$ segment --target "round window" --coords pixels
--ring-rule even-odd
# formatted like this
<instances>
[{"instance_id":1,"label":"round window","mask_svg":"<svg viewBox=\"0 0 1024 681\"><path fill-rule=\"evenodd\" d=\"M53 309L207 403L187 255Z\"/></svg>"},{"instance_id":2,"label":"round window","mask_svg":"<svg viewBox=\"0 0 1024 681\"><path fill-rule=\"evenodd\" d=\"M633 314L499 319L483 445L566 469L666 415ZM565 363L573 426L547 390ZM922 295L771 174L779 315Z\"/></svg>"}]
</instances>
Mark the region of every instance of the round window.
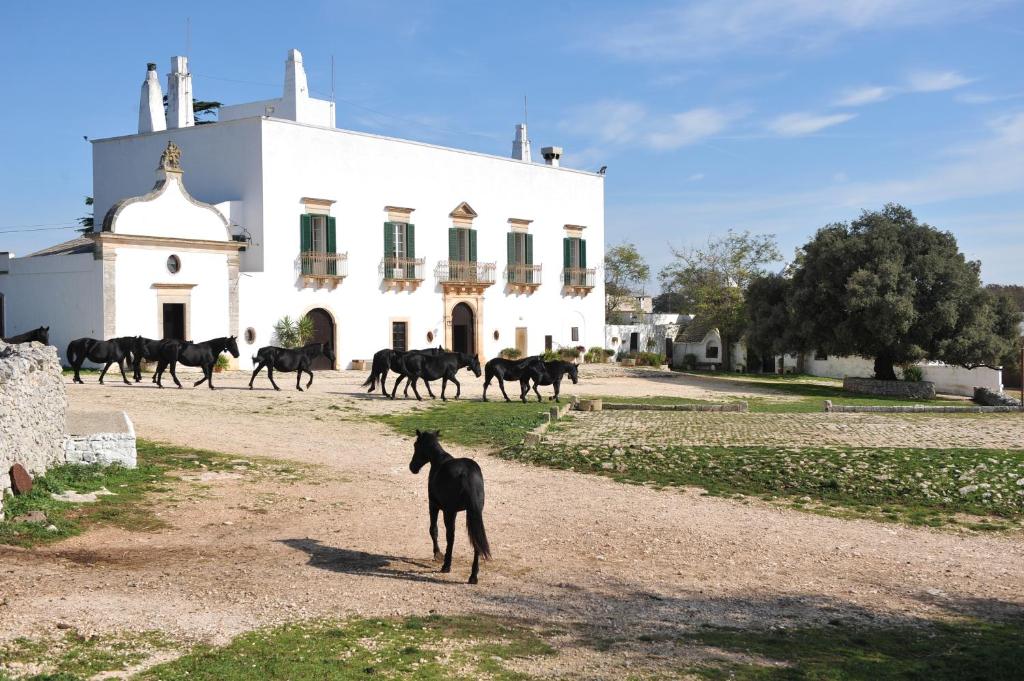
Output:
<instances>
[{"instance_id":1,"label":"round window","mask_svg":"<svg viewBox=\"0 0 1024 681\"><path fill-rule=\"evenodd\" d=\"M171 274L175 274L179 272L181 268L181 263L180 258L176 255L170 255L167 260L166 265L168 270Z\"/></svg>"},{"instance_id":2,"label":"round window","mask_svg":"<svg viewBox=\"0 0 1024 681\"><path fill-rule=\"evenodd\" d=\"M499 340L500 336L498 329L497 331L496 329L493 333L494 340Z\"/></svg>"},{"instance_id":3,"label":"round window","mask_svg":"<svg viewBox=\"0 0 1024 681\"><path fill-rule=\"evenodd\" d=\"M426 335L427 341L428 343L433 342L434 337L434 333L432 331L428 331Z\"/></svg>"},{"instance_id":4,"label":"round window","mask_svg":"<svg viewBox=\"0 0 1024 681\"><path fill-rule=\"evenodd\" d=\"M256 337L256 330L252 327L248 327L245 331L244 337L247 344L251 345L255 343Z\"/></svg>"}]
</instances>

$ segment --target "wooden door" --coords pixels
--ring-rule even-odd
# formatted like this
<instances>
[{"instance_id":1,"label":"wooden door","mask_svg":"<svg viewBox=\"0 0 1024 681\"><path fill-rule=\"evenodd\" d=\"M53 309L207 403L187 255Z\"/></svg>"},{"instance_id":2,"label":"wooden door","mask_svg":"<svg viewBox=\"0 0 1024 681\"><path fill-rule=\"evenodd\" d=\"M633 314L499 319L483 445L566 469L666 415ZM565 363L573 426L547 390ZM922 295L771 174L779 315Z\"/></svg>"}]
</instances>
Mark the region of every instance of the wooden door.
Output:
<instances>
[{"instance_id":1,"label":"wooden door","mask_svg":"<svg viewBox=\"0 0 1024 681\"><path fill-rule=\"evenodd\" d=\"M527 327L517 327L515 331L515 347L524 358L527 354L528 343L527 340Z\"/></svg>"}]
</instances>

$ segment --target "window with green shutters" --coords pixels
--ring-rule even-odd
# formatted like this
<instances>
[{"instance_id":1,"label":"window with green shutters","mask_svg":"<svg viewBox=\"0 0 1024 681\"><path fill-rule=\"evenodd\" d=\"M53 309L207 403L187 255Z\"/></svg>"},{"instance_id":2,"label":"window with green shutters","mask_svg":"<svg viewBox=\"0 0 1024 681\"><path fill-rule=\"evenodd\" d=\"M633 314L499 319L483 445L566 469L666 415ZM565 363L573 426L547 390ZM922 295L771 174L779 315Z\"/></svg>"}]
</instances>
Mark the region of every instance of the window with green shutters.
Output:
<instances>
[{"instance_id":1,"label":"window with green shutters","mask_svg":"<svg viewBox=\"0 0 1024 681\"><path fill-rule=\"evenodd\" d=\"M534 276L532 268L516 267L518 265L533 265L533 235L525 232L508 232L507 237L508 274L510 283L533 283Z\"/></svg>"},{"instance_id":2,"label":"window with green shutters","mask_svg":"<svg viewBox=\"0 0 1024 681\"><path fill-rule=\"evenodd\" d=\"M337 246L336 239L336 219L331 216L309 213L300 215L300 250L302 254L335 254ZM315 258L302 257L302 274L313 274ZM325 273L329 275L336 275L336 262L332 259L326 259L325 263L326 269Z\"/></svg>"},{"instance_id":3,"label":"window with green shutters","mask_svg":"<svg viewBox=\"0 0 1024 681\"><path fill-rule=\"evenodd\" d=\"M384 222L384 250L385 278L390 279L395 278L396 268L402 268L403 276L406 268L413 266L401 261L415 258L415 228L414 224L395 222Z\"/></svg>"},{"instance_id":4,"label":"window with green shutters","mask_svg":"<svg viewBox=\"0 0 1024 681\"><path fill-rule=\"evenodd\" d=\"M475 230L471 228L457 227L453 227L449 229L449 260L459 262L477 262L477 235Z\"/></svg>"},{"instance_id":5,"label":"window with green shutters","mask_svg":"<svg viewBox=\"0 0 1024 681\"><path fill-rule=\"evenodd\" d=\"M563 258L564 278L565 284L570 285L576 283L570 270L586 269L586 243L584 239L577 237L565 237L563 240Z\"/></svg>"}]
</instances>

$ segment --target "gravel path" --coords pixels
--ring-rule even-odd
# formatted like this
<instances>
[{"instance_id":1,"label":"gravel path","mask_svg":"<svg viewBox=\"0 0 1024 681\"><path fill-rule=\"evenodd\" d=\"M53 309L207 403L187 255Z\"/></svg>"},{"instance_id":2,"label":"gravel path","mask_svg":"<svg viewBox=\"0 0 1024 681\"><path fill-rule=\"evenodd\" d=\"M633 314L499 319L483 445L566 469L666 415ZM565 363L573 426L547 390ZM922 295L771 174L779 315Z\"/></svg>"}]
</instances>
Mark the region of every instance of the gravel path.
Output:
<instances>
[{"instance_id":1,"label":"gravel path","mask_svg":"<svg viewBox=\"0 0 1024 681\"><path fill-rule=\"evenodd\" d=\"M625 665L654 659L635 634L677 631L705 623L743 625L824 623L829 620L913 620L960 614L994 615L1024 610L1024 543L1020 536L964 535L816 516L762 505L702 496L694 490L658 490L620 484L600 477L529 467L454 446L449 451L478 459L488 482L485 520L495 556L482 566L480 586L465 586L471 554L463 531L458 531L453 573L437 574L427 534L426 476L408 473L412 441L362 417L364 413L413 408L413 403L367 398L354 371L319 375L310 392L245 390L246 375L218 374L219 391L107 385L68 386L72 407L127 409L141 437L236 454L315 463L313 475L296 483L225 476L206 481L200 494L180 490L160 496L156 507L172 529L146 534L104 527L53 546L27 551L0 546L0 640L24 634L56 633L57 623L97 631L160 629L186 639L219 642L248 629L300 617L485 612L567 627L573 634L555 661L556 671L575 677L621 677ZM656 377L595 376L591 384L584 373L579 392L625 395L714 393L716 386ZM633 642L605 653L590 643L598 635L633 636Z\"/></svg>"}]
</instances>

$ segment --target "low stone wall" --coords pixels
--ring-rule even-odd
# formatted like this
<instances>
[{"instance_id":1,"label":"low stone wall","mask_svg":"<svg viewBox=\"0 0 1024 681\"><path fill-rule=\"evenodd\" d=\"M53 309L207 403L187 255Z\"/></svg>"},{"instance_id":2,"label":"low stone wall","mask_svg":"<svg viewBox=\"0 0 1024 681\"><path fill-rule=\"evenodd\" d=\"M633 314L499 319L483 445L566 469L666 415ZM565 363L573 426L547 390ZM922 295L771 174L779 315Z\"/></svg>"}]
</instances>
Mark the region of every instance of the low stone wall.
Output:
<instances>
[{"instance_id":1,"label":"low stone wall","mask_svg":"<svg viewBox=\"0 0 1024 681\"><path fill-rule=\"evenodd\" d=\"M825 400L824 407L826 412L847 413L992 413L1019 412L1019 407L997 406L963 406L951 405L947 406L931 405L833 405L830 400Z\"/></svg>"},{"instance_id":2,"label":"low stone wall","mask_svg":"<svg viewBox=\"0 0 1024 681\"><path fill-rule=\"evenodd\" d=\"M48 467L62 462L64 457L64 444L68 405L57 348L36 343L10 345L0 341L0 518L3 518L3 499L11 487L10 469L16 463L20 463L34 476L45 472Z\"/></svg>"},{"instance_id":3,"label":"low stone wall","mask_svg":"<svg viewBox=\"0 0 1024 681\"><path fill-rule=\"evenodd\" d=\"M875 396L896 397L910 399L934 399L936 395L934 383L927 381L895 381L864 378L844 377L843 382L843 390L850 392Z\"/></svg>"},{"instance_id":4,"label":"low stone wall","mask_svg":"<svg viewBox=\"0 0 1024 681\"><path fill-rule=\"evenodd\" d=\"M664 404L636 403L612 403L604 402L603 410L667 411L702 412L749 412L749 404L744 401L724 403Z\"/></svg>"},{"instance_id":5,"label":"low stone wall","mask_svg":"<svg viewBox=\"0 0 1024 681\"><path fill-rule=\"evenodd\" d=\"M100 432L78 435L68 435L64 442L65 459L67 463L78 464L97 464L103 466L116 464L129 468L135 468L137 464L136 437L133 425L126 412L121 412L118 419L119 423L114 424L115 432Z\"/></svg>"},{"instance_id":6,"label":"low stone wall","mask_svg":"<svg viewBox=\"0 0 1024 681\"><path fill-rule=\"evenodd\" d=\"M975 387L974 392L973 401L981 405L988 406L1002 406L1015 408L1019 409L1021 405L1020 401L1002 393L997 393L982 387Z\"/></svg>"}]
</instances>

